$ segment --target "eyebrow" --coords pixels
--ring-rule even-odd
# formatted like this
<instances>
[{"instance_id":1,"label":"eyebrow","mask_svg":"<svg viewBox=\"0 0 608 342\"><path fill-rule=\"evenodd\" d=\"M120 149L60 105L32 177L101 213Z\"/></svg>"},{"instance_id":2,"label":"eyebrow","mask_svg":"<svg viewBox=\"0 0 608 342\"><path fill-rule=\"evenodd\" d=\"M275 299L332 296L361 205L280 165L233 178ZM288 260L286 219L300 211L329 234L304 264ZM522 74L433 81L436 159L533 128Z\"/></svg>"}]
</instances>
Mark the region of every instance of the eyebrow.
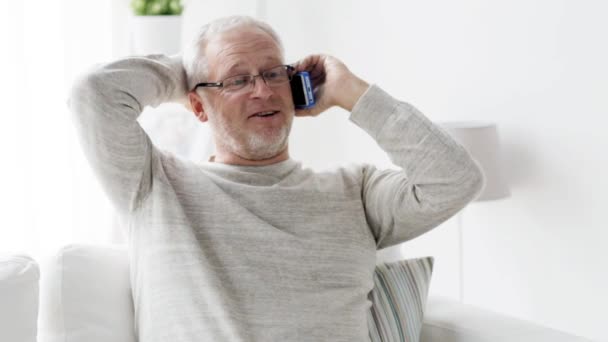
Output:
<instances>
[{"instance_id":1,"label":"eyebrow","mask_svg":"<svg viewBox=\"0 0 608 342\"><path fill-rule=\"evenodd\" d=\"M229 69L228 68L224 74L226 75L225 77L229 76L232 71L242 66L243 65L239 63L235 63L237 64L233 64ZM281 63L279 58L273 57L268 57L267 56L266 61L270 61L273 60L278 61L279 65Z\"/></svg>"}]
</instances>

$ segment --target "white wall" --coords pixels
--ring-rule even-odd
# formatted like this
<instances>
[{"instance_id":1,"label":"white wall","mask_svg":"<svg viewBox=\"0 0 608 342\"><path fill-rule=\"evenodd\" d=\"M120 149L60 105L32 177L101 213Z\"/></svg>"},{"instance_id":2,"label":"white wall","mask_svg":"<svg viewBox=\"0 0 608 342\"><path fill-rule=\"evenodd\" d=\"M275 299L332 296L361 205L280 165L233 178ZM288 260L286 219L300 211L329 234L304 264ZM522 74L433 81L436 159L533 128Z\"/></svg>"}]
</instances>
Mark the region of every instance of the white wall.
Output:
<instances>
[{"instance_id":1,"label":"white wall","mask_svg":"<svg viewBox=\"0 0 608 342\"><path fill-rule=\"evenodd\" d=\"M354 72L379 85L396 97L412 103L434 121L470 119L495 121L498 125L512 197L502 200L470 204L464 212L465 302L513 315L586 337L608 342L605 330L608 302L608 251L604 248L608 243L608 218L599 216L608 201L608 162L606 126L608 114L606 95L608 88L608 20L608 3L599 1L438 1L295 1L265 0L261 16L277 28L284 39L289 62L311 53L330 53L342 59ZM371 139L346 120L347 113L335 109L317 118L296 120L292 141L292 155L315 167L350 161L370 161L389 167L388 159ZM401 246L402 257L432 254L437 260L431 293L456 297L458 293L456 220L452 219L434 231Z\"/></svg>"}]
</instances>

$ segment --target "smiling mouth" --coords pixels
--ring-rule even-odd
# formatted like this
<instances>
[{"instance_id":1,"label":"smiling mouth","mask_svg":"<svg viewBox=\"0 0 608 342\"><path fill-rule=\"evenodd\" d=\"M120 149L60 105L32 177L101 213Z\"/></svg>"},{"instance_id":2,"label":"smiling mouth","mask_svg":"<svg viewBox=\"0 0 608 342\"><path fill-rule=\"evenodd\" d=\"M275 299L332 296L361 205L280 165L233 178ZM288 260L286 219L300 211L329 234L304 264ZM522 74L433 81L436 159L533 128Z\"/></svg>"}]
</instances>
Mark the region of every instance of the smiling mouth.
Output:
<instances>
[{"instance_id":1,"label":"smiling mouth","mask_svg":"<svg viewBox=\"0 0 608 342\"><path fill-rule=\"evenodd\" d=\"M259 117L260 118L269 118L274 116L280 111L265 111L267 112L262 112L251 115L249 118Z\"/></svg>"}]
</instances>

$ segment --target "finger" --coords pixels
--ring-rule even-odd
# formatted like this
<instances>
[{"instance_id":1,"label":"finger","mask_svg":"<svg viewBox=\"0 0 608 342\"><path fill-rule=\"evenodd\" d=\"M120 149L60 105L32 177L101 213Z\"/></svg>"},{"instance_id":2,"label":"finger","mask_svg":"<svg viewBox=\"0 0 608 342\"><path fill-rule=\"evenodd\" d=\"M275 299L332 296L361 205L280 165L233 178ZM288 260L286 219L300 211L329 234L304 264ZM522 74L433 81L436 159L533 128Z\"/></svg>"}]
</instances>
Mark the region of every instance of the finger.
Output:
<instances>
[{"instance_id":1,"label":"finger","mask_svg":"<svg viewBox=\"0 0 608 342\"><path fill-rule=\"evenodd\" d=\"M322 65L321 60L322 55L310 55L308 56L307 56L303 59L295 63L294 67L295 67L296 72L304 71L308 71L309 73L316 69L321 65Z\"/></svg>"},{"instance_id":2,"label":"finger","mask_svg":"<svg viewBox=\"0 0 608 342\"><path fill-rule=\"evenodd\" d=\"M312 64L309 64L306 70L307 71L309 72L312 81L321 82L324 80L326 73L326 69L324 63L324 59L320 58L314 60Z\"/></svg>"},{"instance_id":3,"label":"finger","mask_svg":"<svg viewBox=\"0 0 608 342\"><path fill-rule=\"evenodd\" d=\"M315 97L320 97L322 93L322 87L324 84L326 79L326 75L324 71L323 73L315 74L311 74L310 77L311 82L313 89L313 90Z\"/></svg>"},{"instance_id":4,"label":"finger","mask_svg":"<svg viewBox=\"0 0 608 342\"><path fill-rule=\"evenodd\" d=\"M315 116L319 115L322 111L321 109L316 107L314 107L306 109L296 109L295 114L296 117Z\"/></svg>"},{"instance_id":5,"label":"finger","mask_svg":"<svg viewBox=\"0 0 608 342\"><path fill-rule=\"evenodd\" d=\"M307 71L309 74L315 96L317 96L317 92L321 86L325 83L326 77L326 71L321 60L312 60L310 61L305 61L300 65L300 69L296 69L296 72L303 71Z\"/></svg>"},{"instance_id":6,"label":"finger","mask_svg":"<svg viewBox=\"0 0 608 342\"><path fill-rule=\"evenodd\" d=\"M296 109L295 112L295 116L298 117L311 116L311 111L308 109Z\"/></svg>"},{"instance_id":7,"label":"finger","mask_svg":"<svg viewBox=\"0 0 608 342\"><path fill-rule=\"evenodd\" d=\"M310 64L311 58L314 56L310 55L304 58L299 60L292 64L295 70L295 72L298 72L305 71L307 66Z\"/></svg>"}]
</instances>

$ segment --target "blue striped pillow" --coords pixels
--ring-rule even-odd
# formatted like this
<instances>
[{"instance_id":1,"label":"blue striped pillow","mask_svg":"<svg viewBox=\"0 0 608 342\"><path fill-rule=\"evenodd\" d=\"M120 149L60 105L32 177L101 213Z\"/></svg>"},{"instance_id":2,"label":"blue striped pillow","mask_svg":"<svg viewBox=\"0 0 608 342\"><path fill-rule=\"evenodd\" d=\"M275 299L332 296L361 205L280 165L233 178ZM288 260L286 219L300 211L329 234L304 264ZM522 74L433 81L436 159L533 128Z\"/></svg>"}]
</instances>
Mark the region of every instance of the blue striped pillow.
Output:
<instances>
[{"instance_id":1,"label":"blue striped pillow","mask_svg":"<svg viewBox=\"0 0 608 342\"><path fill-rule=\"evenodd\" d=\"M394 262L377 264L374 274L374 287L367 298L373 303L367 315L370 338L372 342L418 342L423 322L423 315L430 283L434 257L424 257L415 259L402 260Z\"/></svg>"}]
</instances>

